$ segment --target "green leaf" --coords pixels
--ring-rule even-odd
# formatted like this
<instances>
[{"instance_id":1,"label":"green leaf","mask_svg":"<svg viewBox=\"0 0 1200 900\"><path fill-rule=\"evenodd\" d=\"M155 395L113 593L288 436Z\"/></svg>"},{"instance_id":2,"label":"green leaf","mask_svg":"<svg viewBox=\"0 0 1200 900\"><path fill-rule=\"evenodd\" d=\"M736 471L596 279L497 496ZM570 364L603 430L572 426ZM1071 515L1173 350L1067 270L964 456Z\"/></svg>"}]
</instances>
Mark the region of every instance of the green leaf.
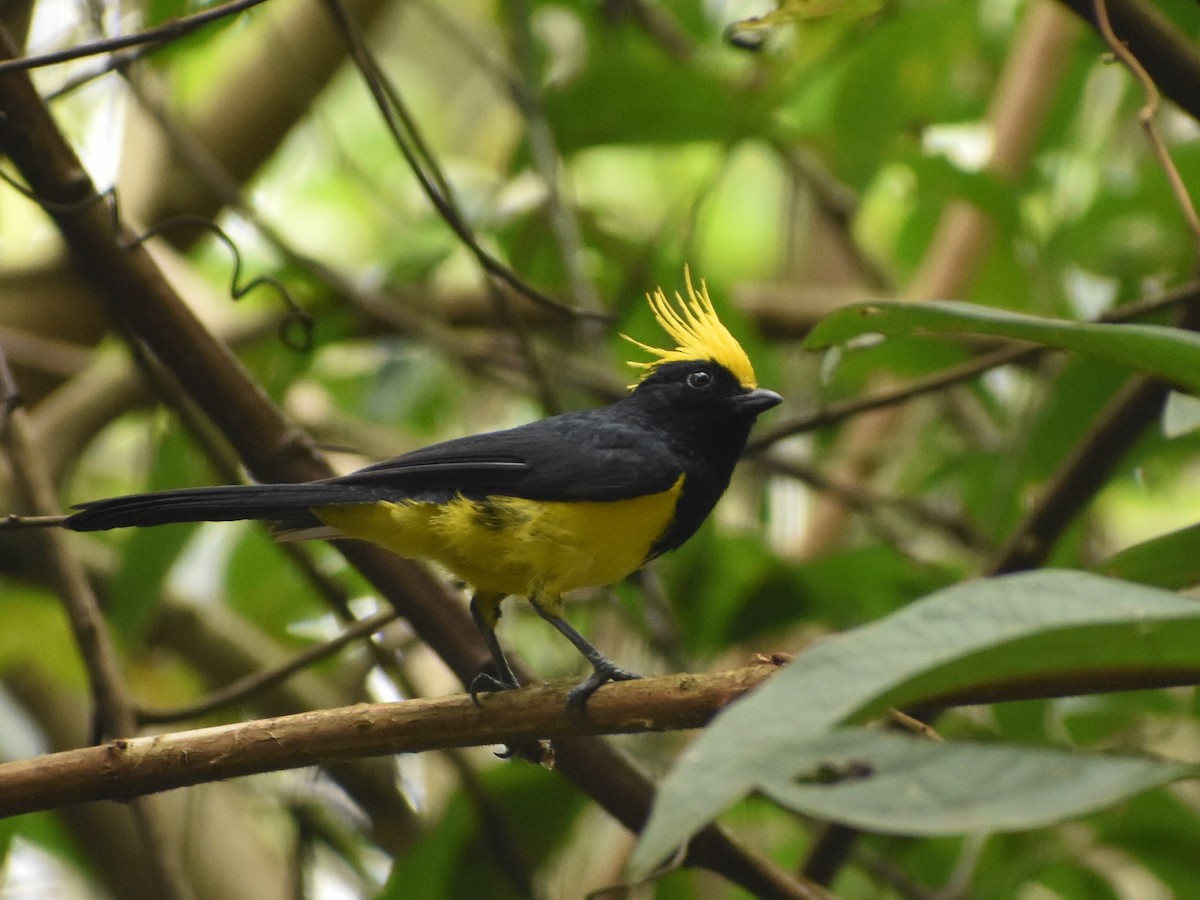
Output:
<instances>
[{"instance_id":1,"label":"green leaf","mask_svg":"<svg viewBox=\"0 0 1200 900\"><path fill-rule=\"evenodd\" d=\"M826 58L816 58L796 76L795 84L775 113L790 133L821 149L839 177L861 190L887 162L911 147L914 123L963 121L981 116L983 99L979 91L954 77L955 60L964 45L976 45L981 21L968 5L938 0L910 8L905 15L881 17L874 26L844 33L845 44Z\"/></svg>"},{"instance_id":2,"label":"green leaf","mask_svg":"<svg viewBox=\"0 0 1200 900\"><path fill-rule=\"evenodd\" d=\"M627 144L661 144L670 146L699 141L730 142L761 128L764 99L760 94L738 89L719 73L705 66L682 67L652 48L618 42L614 39L573 79L546 92L543 108L554 127L557 146L566 155L598 145Z\"/></svg>"},{"instance_id":3,"label":"green leaf","mask_svg":"<svg viewBox=\"0 0 1200 900\"><path fill-rule=\"evenodd\" d=\"M1104 575L1169 589L1181 589L1200 582L1200 523L1147 540L1129 547L1098 564L1095 569Z\"/></svg>"},{"instance_id":4,"label":"green leaf","mask_svg":"<svg viewBox=\"0 0 1200 900\"><path fill-rule=\"evenodd\" d=\"M0 592L0 619L6 623L0 631L0 674L7 678L10 673L31 670L73 690L83 690L87 683L87 677L61 603L54 596L39 590L5 581Z\"/></svg>"},{"instance_id":5,"label":"green leaf","mask_svg":"<svg viewBox=\"0 0 1200 900\"><path fill-rule=\"evenodd\" d=\"M1193 393L1200 393L1200 334L1163 326L1136 324L1100 324L1048 319L955 301L916 303L882 301L851 305L822 320L804 342L807 349L823 349L868 334L959 333L982 334L1032 342L1087 354L1163 378Z\"/></svg>"},{"instance_id":6,"label":"green leaf","mask_svg":"<svg viewBox=\"0 0 1200 900\"><path fill-rule=\"evenodd\" d=\"M792 747L851 720L863 720L890 707L916 703L970 688L976 689L1053 674L1194 669L1200 637L1200 604L1172 593L1080 572L1042 571L968 582L942 590L888 617L818 643L755 692L722 712L682 757L664 782L631 864L635 871L644 875L702 825L755 788L764 772L774 771Z\"/></svg>"},{"instance_id":7,"label":"green leaf","mask_svg":"<svg viewBox=\"0 0 1200 900\"><path fill-rule=\"evenodd\" d=\"M799 742L771 760L777 767L759 777L758 788L778 803L797 812L875 832L915 835L938 835L1037 828L1084 815L1194 772L1190 765L1144 758L1100 755L1007 744L946 743L863 729L840 729L830 734Z\"/></svg>"}]
</instances>

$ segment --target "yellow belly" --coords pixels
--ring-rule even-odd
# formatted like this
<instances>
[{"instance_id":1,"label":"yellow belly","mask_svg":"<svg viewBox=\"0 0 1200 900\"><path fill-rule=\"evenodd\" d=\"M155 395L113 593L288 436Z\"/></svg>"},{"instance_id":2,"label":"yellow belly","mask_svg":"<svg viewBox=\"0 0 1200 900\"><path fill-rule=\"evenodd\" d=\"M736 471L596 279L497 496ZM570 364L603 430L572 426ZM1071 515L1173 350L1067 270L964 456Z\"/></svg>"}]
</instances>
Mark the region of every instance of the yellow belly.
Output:
<instances>
[{"instance_id":1,"label":"yellow belly","mask_svg":"<svg viewBox=\"0 0 1200 900\"><path fill-rule=\"evenodd\" d=\"M312 510L317 517L346 536L376 543L404 557L434 560L480 591L551 598L576 588L607 584L625 577L643 564L652 546L670 524L683 483L683 476L667 491L628 500L605 502L553 502L498 496L482 502L460 496L445 504L406 501L324 507Z\"/></svg>"}]
</instances>

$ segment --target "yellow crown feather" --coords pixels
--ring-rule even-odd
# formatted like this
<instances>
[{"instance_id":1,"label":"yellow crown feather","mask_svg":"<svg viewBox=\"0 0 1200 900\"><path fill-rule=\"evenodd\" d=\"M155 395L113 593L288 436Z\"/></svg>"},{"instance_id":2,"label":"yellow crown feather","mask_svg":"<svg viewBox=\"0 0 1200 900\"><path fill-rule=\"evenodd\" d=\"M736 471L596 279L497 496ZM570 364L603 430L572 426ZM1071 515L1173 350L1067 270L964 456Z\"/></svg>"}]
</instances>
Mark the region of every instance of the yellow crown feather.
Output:
<instances>
[{"instance_id":1,"label":"yellow crown feather","mask_svg":"<svg viewBox=\"0 0 1200 900\"><path fill-rule=\"evenodd\" d=\"M757 384L752 365L744 350L718 318L702 278L699 293L693 287L689 269L686 265L684 271L688 297L687 301L676 291L674 304L668 298L661 288L646 296L657 321L678 346L670 350L653 347L624 335L625 339L659 358L649 362L629 362L631 366L648 370L643 379L657 367L669 362L711 360L728 369L745 388L755 388Z\"/></svg>"}]
</instances>

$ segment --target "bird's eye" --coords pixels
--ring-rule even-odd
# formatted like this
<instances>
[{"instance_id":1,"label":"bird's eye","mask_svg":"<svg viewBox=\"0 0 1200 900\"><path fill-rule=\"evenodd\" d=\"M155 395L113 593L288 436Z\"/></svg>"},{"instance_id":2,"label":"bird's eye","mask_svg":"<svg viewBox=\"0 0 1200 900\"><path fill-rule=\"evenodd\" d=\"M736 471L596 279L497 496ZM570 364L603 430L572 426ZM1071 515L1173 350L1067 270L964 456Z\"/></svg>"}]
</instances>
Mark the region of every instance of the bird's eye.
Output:
<instances>
[{"instance_id":1,"label":"bird's eye","mask_svg":"<svg viewBox=\"0 0 1200 900\"><path fill-rule=\"evenodd\" d=\"M692 388L698 390L705 390L709 388L713 381L713 376L711 372L702 369L690 373L687 378L687 385Z\"/></svg>"}]
</instances>

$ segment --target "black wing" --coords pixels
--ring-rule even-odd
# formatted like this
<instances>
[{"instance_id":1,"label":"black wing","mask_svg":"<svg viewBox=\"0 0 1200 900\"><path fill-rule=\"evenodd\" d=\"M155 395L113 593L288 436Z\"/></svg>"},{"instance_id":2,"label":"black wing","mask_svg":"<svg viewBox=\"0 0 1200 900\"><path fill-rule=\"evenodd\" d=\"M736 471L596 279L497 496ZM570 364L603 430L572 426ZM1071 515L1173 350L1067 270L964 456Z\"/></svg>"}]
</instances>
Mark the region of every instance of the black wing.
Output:
<instances>
[{"instance_id":1,"label":"black wing","mask_svg":"<svg viewBox=\"0 0 1200 900\"><path fill-rule=\"evenodd\" d=\"M286 528L303 528L320 524L308 510L321 506L411 499L442 503L458 494L474 498L497 494L540 500L611 501L667 490L683 471L666 444L652 431L612 416L606 408L552 417L512 429L466 437L432 445L340 477L309 483L204 487L125 496L83 504L63 523L72 530L83 531L184 522L259 519L280 523Z\"/></svg>"},{"instance_id":2,"label":"black wing","mask_svg":"<svg viewBox=\"0 0 1200 900\"><path fill-rule=\"evenodd\" d=\"M658 433L607 414L609 409L564 414L503 431L468 436L426 447L322 483L395 491L397 497L439 502L459 493L473 498L497 494L538 500L613 501L666 490L674 484L683 470Z\"/></svg>"}]
</instances>

